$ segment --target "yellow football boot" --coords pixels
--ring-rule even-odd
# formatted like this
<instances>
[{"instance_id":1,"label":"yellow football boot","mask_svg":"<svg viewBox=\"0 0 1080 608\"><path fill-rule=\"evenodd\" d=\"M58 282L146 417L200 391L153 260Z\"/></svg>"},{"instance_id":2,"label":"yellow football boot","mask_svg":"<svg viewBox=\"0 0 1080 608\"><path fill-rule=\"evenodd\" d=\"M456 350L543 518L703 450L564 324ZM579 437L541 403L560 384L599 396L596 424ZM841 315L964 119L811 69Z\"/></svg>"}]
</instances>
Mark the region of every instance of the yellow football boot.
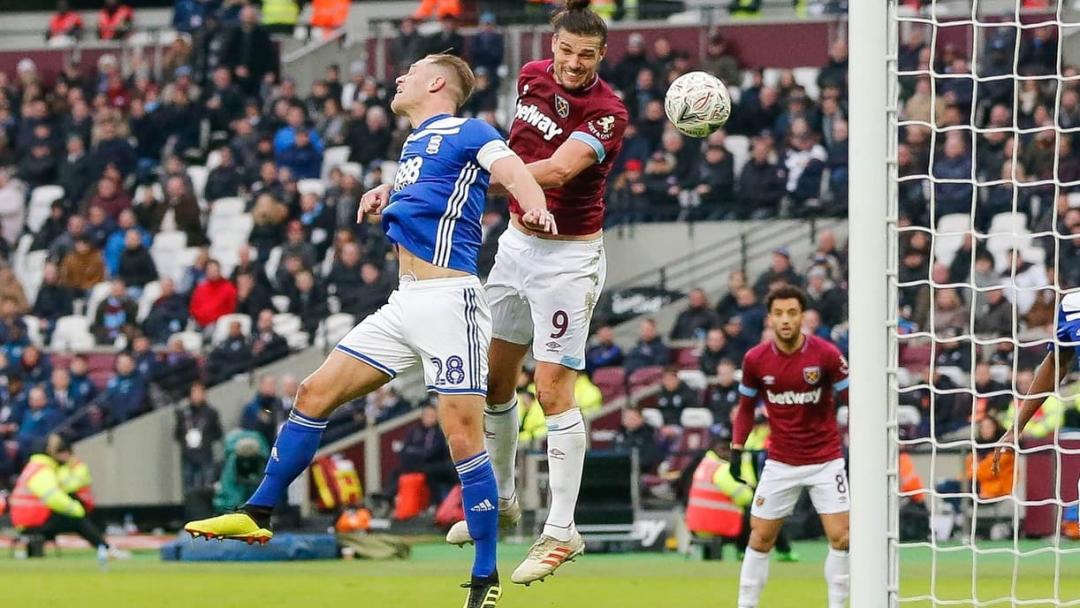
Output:
<instances>
[{"instance_id":1,"label":"yellow football boot","mask_svg":"<svg viewBox=\"0 0 1080 608\"><path fill-rule=\"evenodd\" d=\"M251 516L243 512L236 512L187 523L184 528L194 538L202 537L208 540L215 539L229 539L243 541L251 545L256 543L263 545L270 541L273 536L272 531L259 525Z\"/></svg>"}]
</instances>

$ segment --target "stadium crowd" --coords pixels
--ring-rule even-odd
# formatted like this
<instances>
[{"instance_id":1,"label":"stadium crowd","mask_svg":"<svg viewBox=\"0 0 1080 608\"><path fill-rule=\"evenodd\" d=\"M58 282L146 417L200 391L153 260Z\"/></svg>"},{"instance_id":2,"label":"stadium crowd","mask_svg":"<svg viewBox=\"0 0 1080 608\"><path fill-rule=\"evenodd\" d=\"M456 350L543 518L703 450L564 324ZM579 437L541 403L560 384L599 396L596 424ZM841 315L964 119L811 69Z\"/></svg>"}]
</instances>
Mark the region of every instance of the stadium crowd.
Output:
<instances>
[{"instance_id":1,"label":"stadium crowd","mask_svg":"<svg viewBox=\"0 0 1080 608\"><path fill-rule=\"evenodd\" d=\"M155 78L148 55L133 54L130 66L107 52L92 66L69 61L55 80L45 78L29 57L12 74L0 73L0 249L0 296L6 385L0 411L1 469L13 471L33 440L58 427L81 437L121 422L186 393L195 379L213 384L258 367L310 342L327 315L340 311L360 318L378 308L395 285L396 263L377 222L355 223L358 195L386 177L409 129L389 112L387 86L368 76L369 66L357 61L344 74L334 65L305 92L280 74L277 49L253 5L229 1L208 15L204 27L181 35L163 51L163 77ZM775 87L764 83L762 70L751 71L729 127L734 137L753 137L740 168L721 131L704 142L683 137L668 127L661 108L664 88L675 76L700 66L734 83L743 81L736 53L720 37L713 38L701 66L660 38L649 48L635 35L626 56L606 65L604 76L623 94L633 119L611 183L609 224L642 221L742 218L751 208L755 217L842 212L845 203L846 127L843 123L846 47L838 42L815 84L822 91L820 105L785 71ZM499 72L505 61L505 42L491 15L483 15L476 33L465 39L454 19L443 19L438 33L421 37L412 18L404 20L391 52L399 69L429 52L445 50L468 57L478 76L477 90L463 112L493 123L509 114ZM505 202L493 200L486 216L482 269L491 268L497 236L506 227ZM237 198L253 223L247 238L235 243L227 227ZM113 358L66 357L33 344L122 352ZM278 333L277 316L293 314L307 338L293 341ZM61 4L49 35L74 35L70 12ZM91 343L73 339L64 320L83 316ZM115 37L128 33L134 15L124 6ZM353 421L381 417L367 405L356 405ZM325 163L328 150L347 150Z\"/></svg>"}]
</instances>

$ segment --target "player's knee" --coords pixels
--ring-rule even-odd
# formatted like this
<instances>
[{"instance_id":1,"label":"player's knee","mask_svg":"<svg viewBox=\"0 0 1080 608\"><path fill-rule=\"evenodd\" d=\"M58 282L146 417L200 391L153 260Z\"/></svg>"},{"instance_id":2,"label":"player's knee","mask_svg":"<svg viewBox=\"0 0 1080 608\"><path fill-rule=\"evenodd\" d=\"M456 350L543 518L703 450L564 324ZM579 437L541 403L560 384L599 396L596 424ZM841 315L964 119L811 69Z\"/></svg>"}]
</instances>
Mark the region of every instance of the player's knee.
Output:
<instances>
[{"instance_id":1,"label":"player's knee","mask_svg":"<svg viewBox=\"0 0 1080 608\"><path fill-rule=\"evenodd\" d=\"M574 407L573 384L564 381L558 376L542 377L538 374L536 379L537 397L546 415L552 415L564 412Z\"/></svg>"},{"instance_id":2,"label":"player's knee","mask_svg":"<svg viewBox=\"0 0 1080 608\"><path fill-rule=\"evenodd\" d=\"M516 389L516 377L512 378L508 378L503 376L490 376L488 380L488 389L486 399L487 405L501 405L510 401L514 396Z\"/></svg>"},{"instance_id":3,"label":"player's knee","mask_svg":"<svg viewBox=\"0 0 1080 608\"><path fill-rule=\"evenodd\" d=\"M840 551L847 551L849 548L849 530L845 529L843 531L835 535L835 537L829 539L830 545L832 548Z\"/></svg>"},{"instance_id":4,"label":"player's knee","mask_svg":"<svg viewBox=\"0 0 1080 608\"><path fill-rule=\"evenodd\" d=\"M446 440L451 453L454 460L460 460L471 456L483 450L483 435L475 433L470 428L465 425L459 425L446 430Z\"/></svg>"},{"instance_id":5,"label":"player's knee","mask_svg":"<svg viewBox=\"0 0 1080 608\"><path fill-rule=\"evenodd\" d=\"M329 415L333 409L332 398L328 389L325 385L309 377L300 383L293 407L303 415L315 418L323 418Z\"/></svg>"}]
</instances>

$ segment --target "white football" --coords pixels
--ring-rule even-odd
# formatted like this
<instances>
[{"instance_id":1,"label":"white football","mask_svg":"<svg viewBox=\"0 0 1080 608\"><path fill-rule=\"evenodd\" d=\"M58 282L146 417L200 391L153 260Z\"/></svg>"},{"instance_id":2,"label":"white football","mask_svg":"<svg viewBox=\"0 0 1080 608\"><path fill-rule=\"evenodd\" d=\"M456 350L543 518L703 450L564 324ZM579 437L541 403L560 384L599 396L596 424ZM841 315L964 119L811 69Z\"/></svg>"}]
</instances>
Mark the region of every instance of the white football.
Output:
<instances>
[{"instance_id":1,"label":"white football","mask_svg":"<svg viewBox=\"0 0 1080 608\"><path fill-rule=\"evenodd\" d=\"M688 72L677 78L671 84L665 96L665 111L668 118L680 132L693 137L705 137L723 126L727 121L731 112L731 100L725 85L719 78L702 71Z\"/></svg>"}]
</instances>

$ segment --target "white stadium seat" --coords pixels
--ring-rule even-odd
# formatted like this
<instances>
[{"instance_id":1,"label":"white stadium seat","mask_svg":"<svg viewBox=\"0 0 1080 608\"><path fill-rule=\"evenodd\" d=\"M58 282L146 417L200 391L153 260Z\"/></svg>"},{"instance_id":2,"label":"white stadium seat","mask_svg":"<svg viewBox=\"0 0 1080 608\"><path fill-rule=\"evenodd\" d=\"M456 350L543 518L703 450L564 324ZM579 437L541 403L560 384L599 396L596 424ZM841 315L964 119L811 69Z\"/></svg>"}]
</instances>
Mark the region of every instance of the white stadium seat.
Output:
<instances>
[{"instance_id":1,"label":"white stadium seat","mask_svg":"<svg viewBox=\"0 0 1080 608\"><path fill-rule=\"evenodd\" d=\"M104 281L94 285L91 289L88 296L85 315L91 323L94 321L97 309L101 303L108 297L110 289L110 282Z\"/></svg>"},{"instance_id":2,"label":"white stadium seat","mask_svg":"<svg viewBox=\"0 0 1080 608\"><path fill-rule=\"evenodd\" d=\"M57 185L42 185L32 190L25 220L25 224L29 231L36 233L48 218L51 212L52 202L64 198L64 188Z\"/></svg>"},{"instance_id":3,"label":"white stadium seat","mask_svg":"<svg viewBox=\"0 0 1080 608\"><path fill-rule=\"evenodd\" d=\"M686 408L681 411L680 420L681 426L687 429L707 429L711 427L714 421L712 413L708 408Z\"/></svg>"},{"instance_id":4,"label":"white stadium seat","mask_svg":"<svg viewBox=\"0 0 1080 608\"><path fill-rule=\"evenodd\" d=\"M725 147L732 156L734 172L737 177L743 167L749 159L750 153L750 141L746 136L736 135L728 135L725 140Z\"/></svg>"},{"instance_id":5,"label":"white stadium seat","mask_svg":"<svg viewBox=\"0 0 1080 608\"><path fill-rule=\"evenodd\" d=\"M209 170L207 167L195 165L187 167L187 173L192 183L194 194L200 201L204 200L204 196L205 186L208 179Z\"/></svg>"},{"instance_id":6,"label":"white stadium seat","mask_svg":"<svg viewBox=\"0 0 1080 608\"><path fill-rule=\"evenodd\" d=\"M322 181L318 179L309 178L307 179L298 180L297 187L298 191L302 194L312 192L321 198L325 190L325 187Z\"/></svg>"},{"instance_id":7,"label":"white stadium seat","mask_svg":"<svg viewBox=\"0 0 1080 608\"><path fill-rule=\"evenodd\" d=\"M662 413L657 408L645 408L641 410L644 421L649 425L655 428L659 428L664 426L663 417Z\"/></svg>"},{"instance_id":8,"label":"white stadium seat","mask_svg":"<svg viewBox=\"0 0 1080 608\"><path fill-rule=\"evenodd\" d=\"M933 240L934 260L947 266L951 263L957 252L963 244L964 237L962 233L971 231L971 218L966 214L950 214L942 217L937 221L937 233Z\"/></svg>"},{"instance_id":9,"label":"white stadium seat","mask_svg":"<svg viewBox=\"0 0 1080 608\"><path fill-rule=\"evenodd\" d=\"M160 297L162 291L160 281L151 281L144 286L138 302L138 310L136 319L141 324L148 315L154 302Z\"/></svg>"},{"instance_id":10,"label":"white stadium seat","mask_svg":"<svg viewBox=\"0 0 1080 608\"><path fill-rule=\"evenodd\" d=\"M215 322L211 343L215 346L223 342L228 338L230 325L234 322L239 322L244 336L249 336L251 331L251 317L245 314L237 313L224 315Z\"/></svg>"},{"instance_id":11,"label":"white stadium seat","mask_svg":"<svg viewBox=\"0 0 1080 608\"><path fill-rule=\"evenodd\" d=\"M202 348L203 340L200 333L193 331L186 331L172 334L167 342L171 342L175 339L181 340L185 350L192 353L199 353Z\"/></svg>"},{"instance_id":12,"label":"white stadium seat","mask_svg":"<svg viewBox=\"0 0 1080 608\"><path fill-rule=\"evenodd\" d=\"M334 146L326 149L324 153L321 177L325 181L333 169L347 163L351 150L349 146Z\"/></svg>"},{"instance_id":13,"label":"white stadium seat","mask_svg":"<svg viewBox=\"0 0 1080 608\"><path fill-rule=\"evenodd\" d=\"M50 348L55 351L71 351L88 349L93 347L95 342L93 337L89 330L90 322L86 317L79 315L71 315L58 318L50 342Z\"/></svg>"}]
</instances>

